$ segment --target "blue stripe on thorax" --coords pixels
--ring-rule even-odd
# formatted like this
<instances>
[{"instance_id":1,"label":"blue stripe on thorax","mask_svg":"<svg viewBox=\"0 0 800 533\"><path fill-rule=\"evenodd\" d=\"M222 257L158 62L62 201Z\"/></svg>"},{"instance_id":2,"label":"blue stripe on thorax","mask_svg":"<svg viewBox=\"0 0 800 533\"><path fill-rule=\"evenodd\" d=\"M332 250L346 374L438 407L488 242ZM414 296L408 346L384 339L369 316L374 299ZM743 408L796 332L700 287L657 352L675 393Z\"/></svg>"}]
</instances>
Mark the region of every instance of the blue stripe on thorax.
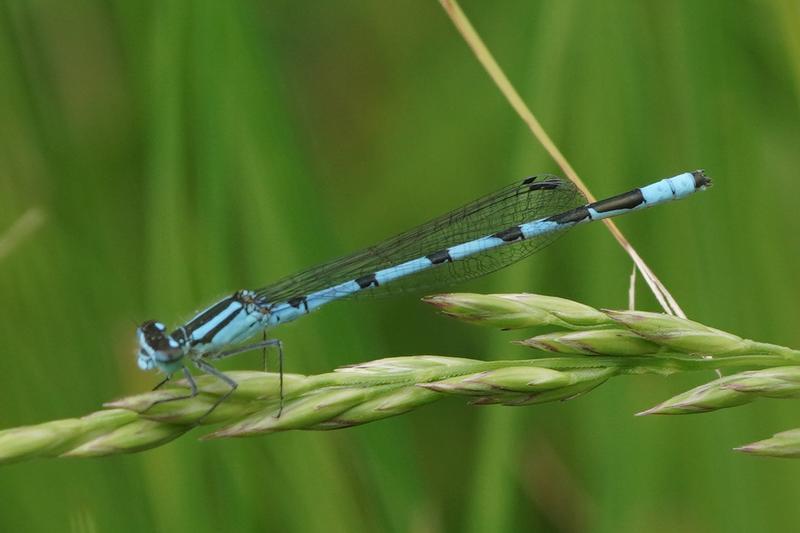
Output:
<instances>
[{"instance_id":1,"label":"blue stripe on thorax","mask_svg":"<svg viewBox=\"0 0 800 533\"><path fill-rule=\"evenodd\" d=\"M260 330L258 326L265 314L258 312L249 312L242 310L238 315L212 338L210 347L219 347L238 343L252 336Z\"/></svg>"},{"instance_id":2,"label":"blue stripe on thorax","mask_svg":"<svg viewBox=\"0 0 800 533\"><path fill-rule=\"evenodd\" d=\"M199 341L204 337L232 313L236 313L242 308L242 304L236 301L231 301L227 307L221 312L217 313L214 317L195 329L191 331L190 339L195 342ZM207 311L203 311L197 315L196 319L204 314Z\"/></svg>"},{"instance_id":3,"label":"blue stripe on thorax","mask_svg":"<svg viewBox=\"0 0 800 533\"><path fill-rule=\"evenodd\" d=\"M172 337L182 344L186 343L194 353L202 353L217 350L228 345L235 344L251 337L265 325L266 316L263 310L252 300L253 294L249 291L240 291L232 296L222 300L202 311L184 326L173 332Z\"/></svg>"}]
</instances>

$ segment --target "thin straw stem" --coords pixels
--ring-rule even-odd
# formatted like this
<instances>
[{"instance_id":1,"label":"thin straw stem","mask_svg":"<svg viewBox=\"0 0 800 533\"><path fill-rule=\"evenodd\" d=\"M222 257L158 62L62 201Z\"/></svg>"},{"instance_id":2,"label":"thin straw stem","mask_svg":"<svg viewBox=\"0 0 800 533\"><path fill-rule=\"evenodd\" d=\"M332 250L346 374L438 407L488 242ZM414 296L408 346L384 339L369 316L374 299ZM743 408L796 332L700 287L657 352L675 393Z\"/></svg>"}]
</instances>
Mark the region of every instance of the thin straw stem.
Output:
<instances>
[{"instance_id":1,"label":"thin straw stem","mask_svg":"<svg viewBox=\"0 0 800 533\"><path fill-rule=\"evenodd\" d=\"M597 200L524 102L488 49L479 35L455 0L440 0L441 5L474 54L511 106L530 129L534 136L565 174L587 198L590 202ZM606 218L603 222L620 245L629 255L647 283L659 303L666 313L685 318L687 317L674 298L648 265L644 261L612 220Z\"/></svg>"}]
</instances>

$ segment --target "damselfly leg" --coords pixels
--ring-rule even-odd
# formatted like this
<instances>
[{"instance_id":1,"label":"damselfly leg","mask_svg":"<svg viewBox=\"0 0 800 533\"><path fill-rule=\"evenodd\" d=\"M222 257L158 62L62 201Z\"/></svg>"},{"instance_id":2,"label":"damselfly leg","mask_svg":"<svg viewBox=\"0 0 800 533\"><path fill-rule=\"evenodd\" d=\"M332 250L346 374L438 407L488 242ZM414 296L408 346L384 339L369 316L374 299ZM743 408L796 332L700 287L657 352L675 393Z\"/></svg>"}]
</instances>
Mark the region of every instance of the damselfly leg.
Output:
<instances>
[{"instance_id":1,"label":"damselfly leg","mask_svg":"<svg viewBox=\"0 0 800 533\"><path fill-rule=\"evenodd\" d=\"M265 339L261 342L211 354L206 354L200 357L192 358L192 361L198 369L205 373L216 377L227 384L230 388L226 393L219 397L205 413L194 422L197 426L204 420L238 388L237 382L216 368L208 362L222 359L261 348L265 349L270 346L277 346L279 353L279 390L280 404L276 418L282 414L284 397L283 390L283 353L281 340L273 339ZM195 379L185 365L182 370L190 390L189 394L155 401L152 405L185 399L194 398L198 393L198 388ZM157 390L172 378L170 374L164 379L152 390Z\"/></svg>"},{"instance_id":2,"label":"damselfly leg","mask_svg":"<svg viewBox=\"0 0 800 533\"><path fill-rule=\"evenodd\" d=\"M266 348L272 346L277 347L278 351L279 377L279 408L275 417L278 418L281 416L284 404L284 374L283 370L284 366L283 346L281 341L277 339L264 339L260 342L212 354L205 357L206 360L219 360L245 352L261 348L263 349L264 365L265 371L267 370L266 363Z\"/></svg>"},{"instance_id":3,"label":"damselfly leg","mask_svg":"<svg viewBox=\"0 0 800 533\"><path fill-rule=\"evenodd\" d=\"M190 388L190 394L153 401L150 407L151 408L156 405L173 401L194 398L198 393L198 388L196 383L188 368L184 366L182 369L184 375ZM170 374L166 378L157 384L153 391L158 389L172 378ZM209 413L206 413L201 419L205 417Z\"/></svg>"},{"instance_id":4,"label":"damselfly leg","mask_svg":"<svg viewBox=\"0 0 800 533\"><path fill-rule=\"evenodd\" d=\"M153 387L152 391L155 391L159 389L171 379L171 375L167 375L165 378Z\"/></svg>"},{"instance_id":5,"label":"damselfly leg","mask_svg":"<svg viewBox=\"0 0 800 533\"><path fill-rule=\"evenodd\" d=\"M233 379L218 370L210 364L204 361L195 358L193 362L199 370L205 373L216 377L227 384L231 388L217 400L204 414L194 421L194 425L199 425L223 402L235 391L238 385ZM152 403L151 407L159 404L164 403L193 398L197 396L199 392L197 384L194 378L188 368L185 365L182 370L190 390L189 394L158 400ZM158 386L162 384L168 380L164 380Z\"/></svg>"},{"instance_id":6,"label":"damselfly leg","mask_svg":"<svg viewBox=\"0 0 800 533\"><path fill-rule=\"evenodd\" d=\"M266 347L265 345L262 349L262 366L265 373L268 372L267 359L267 354ZM266 334L266 330L264 330L262 334L262 342L265 342L267 339Z\"/></svg>"},{"instance_id":7,"label":"damselfly leg","mask_svg":"<svg viewBox=\"0 0 800 533\"><path fill-rule=\"evenodd\" d=\"M198 424L206 418L238 388L238 383L217 369L209 363L200 359L196 359L192 361L203 372L214 376L228 384L230 388L224 395L220 396L207 412L198 419L195 423Z\"/></svg>"}]
</instances>

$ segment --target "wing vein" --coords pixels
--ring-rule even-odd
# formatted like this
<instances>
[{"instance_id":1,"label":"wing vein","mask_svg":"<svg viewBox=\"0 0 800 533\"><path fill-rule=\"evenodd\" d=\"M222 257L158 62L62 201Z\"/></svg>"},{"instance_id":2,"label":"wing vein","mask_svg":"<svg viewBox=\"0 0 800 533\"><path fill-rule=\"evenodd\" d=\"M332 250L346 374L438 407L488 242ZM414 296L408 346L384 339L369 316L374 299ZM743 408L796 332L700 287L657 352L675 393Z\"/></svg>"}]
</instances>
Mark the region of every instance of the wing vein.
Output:
<instances>
[{"instance_id":1,"label":"wing vein","mask_svg":"<svg viewBox=\"0 0 800 533\"><path fill-rule=\"evenodd\" d=\"M546 174L515 183L434 219L415 228L360 251L282 279L255 292L265 301L275 303L302 296L427 255L527 222L561 213L584 203L585 199L571 182ZM476 277L496 270L534 253L554 241L562 232L555 232L506 245L456 261L441 263L429 269L396 280L381 286L341 296L346 297L371 296L432 287L444 283L452 283Z\"/></svg>"}]
</instances>

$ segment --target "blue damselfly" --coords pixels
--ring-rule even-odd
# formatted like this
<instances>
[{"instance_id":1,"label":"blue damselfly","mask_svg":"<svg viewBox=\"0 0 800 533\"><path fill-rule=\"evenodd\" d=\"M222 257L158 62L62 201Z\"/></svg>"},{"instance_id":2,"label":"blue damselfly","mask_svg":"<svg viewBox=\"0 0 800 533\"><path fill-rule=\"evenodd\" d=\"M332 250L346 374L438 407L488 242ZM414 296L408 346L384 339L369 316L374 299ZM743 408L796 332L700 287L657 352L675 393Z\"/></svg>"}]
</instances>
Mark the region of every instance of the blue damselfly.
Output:
<instances>
[{"instance_id":1,"label":"blue damselfly","mask_svg":"<svg viewBox=\"0 0 800 533\"><path fill-rule=\"evenodd\" d=\"M197 395L197 386L186 365L188 360L203 372L216 376L230 386L230 391L219 398L204 416L208 415L235 390L237 383L211 365L212 361L254 349L275 346L279 347L282 402L282 353L280 341L269 338L246 346L241 344L270 328L291 321L333 301L365 294L434 286L477 277L504 267L545 247L566 230L580 224L624 214L684 197L708 187L711 183L702 170L681 174L607 199L587 204L585 199L572 183L551 175L540 175L524 179L411 230L361 251L288 277L261 289L238 291L203 310L188 322L169 333L163 323L151 320L143 323L137 330L139 367L145 370L157 369L169 376L182 370L191 389L187 397Z\"/></svg>"}]
</instances>

